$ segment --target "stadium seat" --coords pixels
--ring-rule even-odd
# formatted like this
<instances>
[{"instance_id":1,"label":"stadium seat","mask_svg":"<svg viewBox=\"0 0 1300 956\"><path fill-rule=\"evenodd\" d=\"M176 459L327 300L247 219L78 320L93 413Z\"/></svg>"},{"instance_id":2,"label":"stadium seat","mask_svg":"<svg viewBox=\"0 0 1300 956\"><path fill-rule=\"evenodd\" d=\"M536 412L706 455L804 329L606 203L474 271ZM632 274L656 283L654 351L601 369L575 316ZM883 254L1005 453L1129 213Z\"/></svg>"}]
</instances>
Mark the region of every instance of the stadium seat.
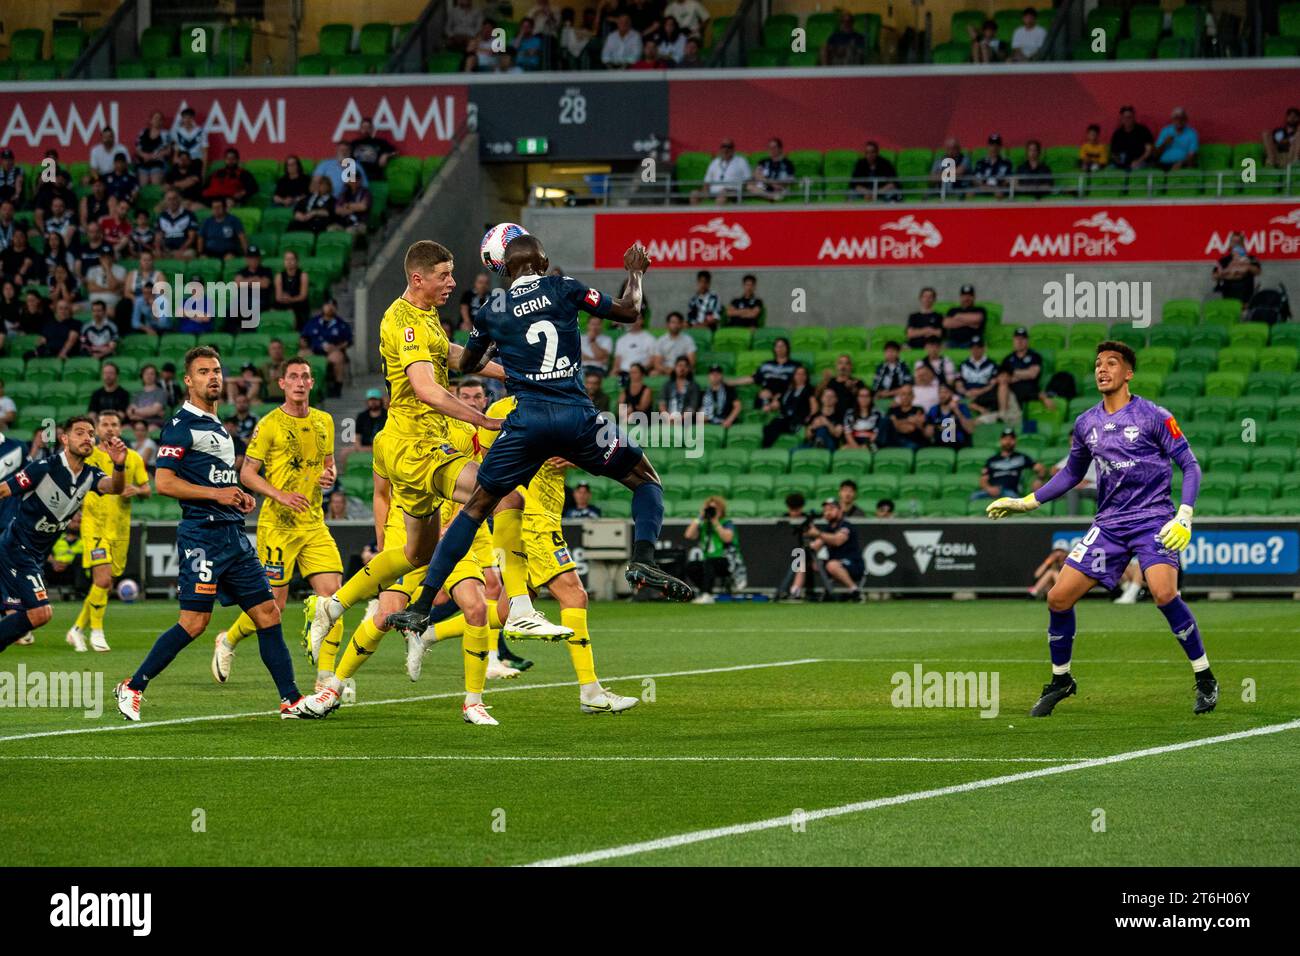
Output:
<instances>
[{"instance_id":1,"label":"stadium seat","mask_svg":"<svg viewBox=\"0 0 1300 956\"><path fill-rule=\"evenodd\" d=\"M873 457L873 473L898 475L909 474L912 470L914 453L911 449L895 448L884 448L875 453Z\"/></svg>"},{"instance_id":2,"label":"stadium seat","mask_svg":"<svg viewBox=\"0 0 1300 956\"><path fill-rule=\"evenodd\" d=\"M754 450L749 457L749 472L753 474L782 475L788 473L789 459L789 454L783 450L772 448Z\"/></svg>"}]
</instances>

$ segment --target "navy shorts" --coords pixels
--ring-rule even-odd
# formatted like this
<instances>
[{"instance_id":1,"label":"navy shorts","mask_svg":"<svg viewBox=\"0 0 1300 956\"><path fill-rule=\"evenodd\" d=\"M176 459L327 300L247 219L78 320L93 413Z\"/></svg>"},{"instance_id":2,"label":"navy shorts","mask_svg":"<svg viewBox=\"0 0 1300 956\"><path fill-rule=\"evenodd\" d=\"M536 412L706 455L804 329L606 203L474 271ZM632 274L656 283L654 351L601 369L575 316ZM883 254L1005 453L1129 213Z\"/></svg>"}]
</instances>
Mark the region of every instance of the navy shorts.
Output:
<instances>
[{"instance_id":1,"label":"navy shorts","mask_svg":"<svg viewBox=\"0 0 1300 956\"><path fill-rule=\"evenodd\" d=\"M561 457L592 474L623 479L645 455L620 428L613 418L589 405L569 405L530 399L524 396L508 416L478 470L477 483L492 495L504 496L519 485L527 485L544 462L551 457Z\"/></svg>"},{"instance_id":2,"label":"navy shorts","mask_svg":"<svg viewBox=\"0 0 1300 956\"><path fill-rule=\"evenodd\" d=\"M0 596L5 610L32 609L50 604L43 576L43 562L38 554L32 552L7 535L0 542Z\"/></svg>"},{"instance_id":3,"label":"navy shorts","mask_svg":"<svg viewBox=\"0 0 1300 956\"><path fill-rule=\"evenodd\" d=\"M860 583L865 573L865 565L861 554L852 554L845 557L829 557L828 560L839 560L855 583Z\"/></svg>"},{"instance_id":4,"label":"navy shorts","mask_svg":"<svg viewBox=\"0 0 1300 956\"><path fill-rule=\"evenodd\" d=\"M224 606L237 604L245 611L273 598L266 571L246 535L242 523L208 524L196 522L182 522L178 528L177 547L179 566L177 589L181 609L190 611L211 612L217 599Z\"/></svg>"}]
</instances>

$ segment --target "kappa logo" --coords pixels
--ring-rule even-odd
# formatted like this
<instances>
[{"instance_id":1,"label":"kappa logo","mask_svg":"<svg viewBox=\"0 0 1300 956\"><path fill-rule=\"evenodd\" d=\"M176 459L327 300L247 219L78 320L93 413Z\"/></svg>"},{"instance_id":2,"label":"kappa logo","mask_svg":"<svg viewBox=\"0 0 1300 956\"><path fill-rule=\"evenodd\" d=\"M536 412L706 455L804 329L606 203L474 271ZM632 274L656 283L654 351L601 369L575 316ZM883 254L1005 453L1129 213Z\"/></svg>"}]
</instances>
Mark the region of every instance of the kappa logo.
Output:
<instances>
[{"instance_id":1,"label":"kappa logo","mask_svg":"<svg viewBox=\"0 0 1300 956\"><path fill-rule=\"evenodd\" d=\"M1137 426L1129 425L1124 428L1124 435L1128 442L1132 443L1136 441L1140 434L1140 430Z\"/></svg>"},{"instance_id":2,"label":"kappa logo","mask_svg":"<svg viewBox=\"0 0 1300 956\"><path fill-rule=\"evenodd\" d=\"M1104 430L1108 432L1115 431L1117 427L1115 422L1106 422L1104 426Z\"/></svg>"}]
</instances>

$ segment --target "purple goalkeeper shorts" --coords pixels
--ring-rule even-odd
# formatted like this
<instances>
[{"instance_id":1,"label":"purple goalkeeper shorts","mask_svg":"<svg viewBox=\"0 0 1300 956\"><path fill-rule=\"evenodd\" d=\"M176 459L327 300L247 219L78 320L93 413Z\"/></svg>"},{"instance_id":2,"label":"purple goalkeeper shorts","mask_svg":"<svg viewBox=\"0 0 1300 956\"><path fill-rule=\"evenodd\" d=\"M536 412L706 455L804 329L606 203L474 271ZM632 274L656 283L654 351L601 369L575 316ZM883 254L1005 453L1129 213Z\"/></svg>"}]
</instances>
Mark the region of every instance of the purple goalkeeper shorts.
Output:
<instances>
[{"instance_id":1,"label":"purple goalkeeper shorts","mask_svg":"<svg viewBox=\"0 0 1300 956\"><path fill-rule=\"evenodd\" d=\"M1095 579L1108 589L1117 587L1124 572L1135 556L1144 572L1151 565L1166 564L1176 568L1180 566L1178 553L1160 545L1156 536L1165 522L1161 521L1126 531L1104 529L1094 524L1069 553L1066 563L1090 578Z\"/></svg>"}]
</instances>

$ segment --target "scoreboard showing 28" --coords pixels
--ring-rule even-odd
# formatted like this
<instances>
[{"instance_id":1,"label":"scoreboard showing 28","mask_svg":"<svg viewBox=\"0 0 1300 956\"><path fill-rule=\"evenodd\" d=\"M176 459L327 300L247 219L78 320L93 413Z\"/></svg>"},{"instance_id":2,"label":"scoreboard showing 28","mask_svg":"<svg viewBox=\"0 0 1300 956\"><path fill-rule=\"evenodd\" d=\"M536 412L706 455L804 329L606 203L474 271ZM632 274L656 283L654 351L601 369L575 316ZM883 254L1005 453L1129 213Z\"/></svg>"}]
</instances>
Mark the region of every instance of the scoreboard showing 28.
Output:
<instances>
[{"instance_id":1,"label":"scoreboard showing 28","mask_svg":"<svg viewBox=\"0 0 1300 956\"><path fill-rule=\"evenodd\" d=\"M667 82L636 82L637 109L627 109L625 79L617 76L578 83L472 84L468 93L480 140L480 158L486 162L512 162L524 157L544 158L549 161L608 161L641 159L668 137Z\"/></svg>"}]
</instances>

